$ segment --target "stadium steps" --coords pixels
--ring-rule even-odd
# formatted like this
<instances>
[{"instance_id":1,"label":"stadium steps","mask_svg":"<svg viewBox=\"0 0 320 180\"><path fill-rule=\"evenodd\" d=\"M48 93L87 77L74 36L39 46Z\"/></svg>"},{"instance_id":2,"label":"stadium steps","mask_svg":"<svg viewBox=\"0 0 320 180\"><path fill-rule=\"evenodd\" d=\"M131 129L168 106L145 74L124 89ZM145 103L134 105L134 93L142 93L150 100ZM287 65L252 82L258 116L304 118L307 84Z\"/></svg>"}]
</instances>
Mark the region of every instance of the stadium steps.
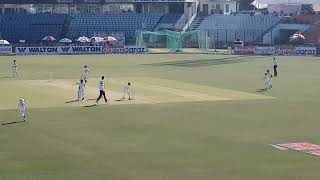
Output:
<instances>
[{"instance_id":1,"label":"stadium steps","mask_svg":"<svg viewBox=\"0 0 320 180\"><path fill-rule=\"evenodd\" d=\"M198 28L202 23L204 21L205 17L201 16L198 16L192 23L188 30L188 31L197 30Z\"/></svg>"},{"instance_id":2,"label":"stadium steps","mask_svg":"<svg viewBox=\"0 0 320 180\"><path fill-rule=\"evenodd\" d=\"M63 26L63 28L61 34L61 38L67 37L67 34L69 30L71 21L71 17L69 16L68 15L65 19Z\"/></svg>"},{"instance_id":3,"label":"stadium steps","mask_svg":"<svg viewBox=\"0 0 320 180\"><path fill-rule=\"evenodd\" d=\"M269 33L269 32L273 31L274 28L279 24L281 23L276 23L278 24L275 24L268 29L258 37L255 43L256 44L263 44L263 37Z\"/></svg>"},{"instance_id":4,"label":"stadium steps","mask_svg":"<svg viewBox=\"0 0 320 180\"><path fill-rule=\"evenodd\" d=\"M282 19L273 25L269 28L256 39L255 44L261 45L263 44L263 40L264 36L268 34L269 32L274 31L272 30L280 24L283 23L288 23L289 19L287 18L282 18Z\"/></svg>"},{"instance_id":5,"label":"stadium steps","mask_svg":"<svg viewBox=\"0 0 320 180\"><path fill-rule=\"evenodd\" d=\"M176 26L176 24L183 15L183 14L178 13L174 14L176 13L173 13L169 14L163 14L163 15L158 21L153 29L153 31L157 31L165 29L170 30L171 30L175 31L176 29L175 24Z\"/></svg>"},{"instance_id":6,"label":"stadium steps","mask_svg":"<svg viewBox=\"0 0 320 180\"><path fill-rule=\"evenodd\" d=\"M155 26L152 30L153 31L158 31L159 30L159 26L160 26L162 19L163 21L164 16L161 16L161 17L157 22Z\"/></svg>"}]
</instances>

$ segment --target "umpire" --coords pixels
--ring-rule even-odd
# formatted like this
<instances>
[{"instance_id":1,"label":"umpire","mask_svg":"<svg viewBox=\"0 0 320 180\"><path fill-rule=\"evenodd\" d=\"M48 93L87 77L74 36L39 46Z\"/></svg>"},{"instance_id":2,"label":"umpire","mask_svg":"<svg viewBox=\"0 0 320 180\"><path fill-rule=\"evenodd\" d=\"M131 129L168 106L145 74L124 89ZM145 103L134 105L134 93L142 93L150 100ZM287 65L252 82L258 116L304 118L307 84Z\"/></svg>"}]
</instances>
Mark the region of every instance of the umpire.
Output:
<instances>
[{"instance_id":1,"label":"umpire","mask_svg":"<svg viewBox=\"0 0 320 180\"><path fill-rule=\"evenodd\" d=\"M107 103L107 99L105 93L105 87L104 76L102 76L100 81L99 82L99 89L100 93L98 98L97 98L96 102L98 105L98 102L101 98L103 95L105 102L106 103Z\"/></svg>"},{"instance_id":2,"label":"umpire","mask_svg":"<svg viewBox=\"0 0 320 180\"><path fill-rule=\"evenodd\" d=\"M273 65L274 73L274 77L277 77L278 73L277 71L278 65L278 63L275 57L273 57Z\"/></svg>"}]
</instances>

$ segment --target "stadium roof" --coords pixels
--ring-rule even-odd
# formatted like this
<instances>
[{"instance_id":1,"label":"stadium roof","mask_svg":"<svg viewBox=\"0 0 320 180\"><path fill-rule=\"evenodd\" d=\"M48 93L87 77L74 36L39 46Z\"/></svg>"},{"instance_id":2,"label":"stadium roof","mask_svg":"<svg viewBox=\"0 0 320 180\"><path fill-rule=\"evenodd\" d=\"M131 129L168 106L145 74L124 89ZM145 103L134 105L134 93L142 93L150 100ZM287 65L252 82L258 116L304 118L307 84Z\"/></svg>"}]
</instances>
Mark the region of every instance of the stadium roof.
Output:
<instances>
[{"instance_id":1,"label":"stadium roof","mask_svg":"<svg viewBox=\"0 0 320 180\"><path fill-rule=\"evenodd\" d=\"M253 5L257 8L260 9L267 8L269 4L289 5L297 5L308 4L312 4L315 11L320 11L320 0L256 0L251 4Z\"/></svg>"},{"instance_id":2,"label":"stadium roof","mask_svg":"<svg viewBox=\"0 0 320 180\"><path fill-rule=\"evenodd\" d=\"M183 3L186 2L194 2L197 0L0 0L0 4L53 4L57 3L66 4L80 3L93 4L115 3L157 3L164 2L169 3L174 2L172 3L179 2Z\"/></svg>"},{"instance_id":3,"label":"stadium roof","mask_svg":"<svg viewBox=\"0 0 320 180\"><path fill-rule=\"evenodd\" d=\"M320 0L256 0L251 4L320 4Z\"/></svg>"}]
</instances>

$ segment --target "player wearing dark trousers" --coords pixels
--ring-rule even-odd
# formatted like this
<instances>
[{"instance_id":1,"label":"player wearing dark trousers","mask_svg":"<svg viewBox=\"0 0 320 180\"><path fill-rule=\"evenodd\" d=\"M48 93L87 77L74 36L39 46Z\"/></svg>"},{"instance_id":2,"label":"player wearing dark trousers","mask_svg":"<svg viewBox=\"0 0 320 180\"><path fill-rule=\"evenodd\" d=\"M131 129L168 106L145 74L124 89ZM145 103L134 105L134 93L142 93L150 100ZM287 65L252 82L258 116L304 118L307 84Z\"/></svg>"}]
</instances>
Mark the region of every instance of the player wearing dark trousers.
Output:
<instances>
[{"instance_id":1,"label":"player wearing dark trousers","mask_svg":"<svg viewBox=\"0 0 320 180\"><path fill-rule=\"evenodd\" d=\"M274 65L274 77L277 77L278 74L277 69L278 66L276 65Z\"/></svg>"},{"instance_id":2,"label":"player wearing dark trousers","mask_svg":"<svg viewBox=\"0 0 320 180\"><path fill-rule=\"evenodd\" d=\"M107 99L105 95L105 91L101 90L100 89L100 94L96 101L98 104L98 102L101 98L103 96L106 103L107 103Z\"/></svg>"},{"instance_id":3,"label":"player wearing dark trousers","mask_svg":"<svg viewBox=\"0 0 320 180\"><path fill-rule=\"evenodd\" d=\"M102 76L101 80L99 82L99 92L100 92L99 96L96 101L97 105L98 103L98 102L101 98L103 96L106 103L107 103L107 99L105 95L105 87L104 76Z\"/></svg>"},{"instance_id":4,"label":"player wearing dark trousers","mask_svg":"<svg viewBox=\"0 0 320 180\"><path fill-rule=\"evenodd\" d=\"M274 77L277 77L278 75L278 70L277 72L278 64L278 63L275 57L274 56L273 61L274 75Z\"/></svg>"}]
</instances>

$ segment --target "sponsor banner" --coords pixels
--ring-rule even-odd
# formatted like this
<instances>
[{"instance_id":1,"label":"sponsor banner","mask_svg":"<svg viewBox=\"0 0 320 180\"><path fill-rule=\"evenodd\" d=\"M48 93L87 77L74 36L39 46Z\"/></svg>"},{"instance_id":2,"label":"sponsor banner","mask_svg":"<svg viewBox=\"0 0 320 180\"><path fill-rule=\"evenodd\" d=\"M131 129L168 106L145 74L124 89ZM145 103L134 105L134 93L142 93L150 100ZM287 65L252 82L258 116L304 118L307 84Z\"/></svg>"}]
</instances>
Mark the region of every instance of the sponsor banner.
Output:
<instances>
[{"instance_id":1,"label":"sponsor banner","mask_svg":"<svg viewBox=\"0 0 320 180\"><path fill-rule=\"evenodd\" d=\"M315 47L296 47L295 50L295 54L299 56L315 56L317 53L317 48Z\"/></svg>"},{"instance_id":2,"label":"sponsor banner","mask_svg":"<svg viewBox=\"0 0 320 180\"><path fill-rule=\"evenodd\" d=\"M254 54L255 48L252 46L246 46L242 47L235 47L234 52L234 54L241 54L239 55L244 54Z\"/></svg>"},{"instance_id":3,"label":"sponsor banner","mask_svg":"<svg viewBox=\"0 0 320 180\"><path fill-rule=\"evenodd\" d=\"M260 55L274 55L275 53L275 47L268 47L256 46L255 49L255 54Z\"/></svg>"},{"instance_id":4,"label":"sponsor banner","mask_svg":"<svg viewBox=\"0 0 320 180\"><path fill-rule=\"evenodd\" d=\"M135 46L125 46L123 47L119 47L115 48L111 47L106 47L105 49L105 53L108 54L143 54L147 53L147 48L143 47Z\"/></svg>"},{"instance_id":5,"label":"sponsor banner","mask_svg":"<svg viewBox=\"0 0 320 180\"><path fill-rule=\"evenodd\" d=\"M287 56L291 56L295 55L295 48L286 48L280 47L275 49L275 54L278 55Z\"/></svg>"},{"instance_id":6,"label":"sponsor banner","mask_svg":"<svg viewBox=\"0 0 320 180\"><path fill-rule=\"evenodd\" d=\"M12 46L0 46L0 55L5 55L12 54Z\"/></svg>"},{"instance_id":7,"label":"sponsor banner","mask_svg":"<svg viewBox=\"0 0 320 180\"><path fill-rule=\"evenodd\" d=\"M320 47L318 48L317 49L317 55L320 56Z\"/></svg>"},{"instance_id":8,"label":"sponsor banner","mask_svg":"<svg viewBox=\"0 0 320 180\"><path fill-rule=\"evenodd\" d=\"M56 47L16 47L15 49L15 53L18 55L39 55L43 54L45 55L64 54L99 54L103 53L103 49L102 46L58 46Z\"/></svg>"}]
</instances>

